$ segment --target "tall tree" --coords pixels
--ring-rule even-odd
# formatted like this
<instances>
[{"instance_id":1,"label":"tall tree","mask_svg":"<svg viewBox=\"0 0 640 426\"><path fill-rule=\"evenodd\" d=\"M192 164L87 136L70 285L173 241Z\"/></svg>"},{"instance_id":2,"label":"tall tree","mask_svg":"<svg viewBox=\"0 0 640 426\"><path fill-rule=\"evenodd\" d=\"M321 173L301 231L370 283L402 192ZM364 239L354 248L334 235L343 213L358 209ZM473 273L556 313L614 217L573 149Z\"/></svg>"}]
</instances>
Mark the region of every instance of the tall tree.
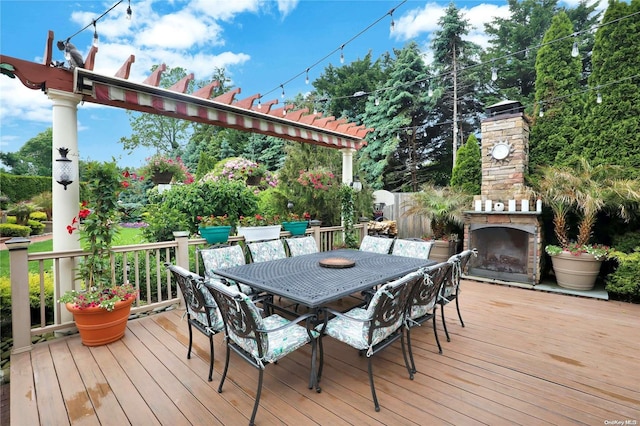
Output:
<instances>
[{"instance_id":1,"label":"tall tree","mask_svg":"<svg viewBox=\"0 0 640 426\"><path fill-rule=\"evenodd\" d=\"M155 148L158 152L167 154L182 155L181 149L186 143L191 132L191 124L189 121L153 114L135 112L128 110L126 112L129 117L130 124L132 128L132 135L129 137L121 137L120 142L125 150L131 152L138 147L148 147ZM171 68L167 67L167 71L162 74L159 86L166 89L186 76L186 71L181 67ZM189 93L193 91L194 84L192 80L189 85ZM155 71L158 66L154 66L151 71Z\"/></svg>"},{"instance_id":2,"label":"tall tree","mask_svg":"<svg viewBox=\"0 0 640 426\"><path fill-rule=\"evenodd\" d=\"M420 183L427 179L420 175L420 167L433 157L433 150L424 137L424 127L429 118L428 106L431 102L427 95L424 82L428 80L430 76L420 53L417 43L412 41L399 51L395 50L396 58L388 73L389 77L375 95L368 99L364 116L364 124L376 130L367 136L368 145L360 150L360 163L367 181L373 188L395 190L407 189L416 191Z\"/></svg>"},{"instance_id":3,"label":"tall tree","mask_svg":"<svg viewBox=\"0 0 640 426\"><path fill-rule=\"evenodd\" d=\"M587 94L587 114L581 121L581 130L570 148L572 152L579 152L590 160L591 164L614 164L624 166L629 177L640 178L640 93L638 89L640 80L640 27L639 22L640 0L633 0L629 3L617 0L610 0L601 25L596 33L592 59L593 71L589 78L589 90ZM598 95L602 100L598 104Z\"/></svg>"},{"instance_id":4,"label":"tall tree","mask_svg":"<svg viewBox=\"0 0 640 426\"><path fill-rule=\"evenodd\" d=\"M481 51L480 45L462 39L468 34L470 27L469 21L462 18L460 10L451 2L443 15L439 20L440 30L434 32L434 37L431 43L434 57L433 65L438 78L433 82L440 90L434 92L439 95L437 108L439 112L437 123L450 122L451 133L441 135L451 140L451 169L455 163L457 149L462 143L466 134L470 134L479 127L478 111L481 111L480 95L484 89L482 85L477 66Z\"/></svg>"},{"instance_id":5,"label":"tall tree","mask_svg":"<svg viewBox=\"0 0 640 426\"><path fill-rule=\"evenodd\" d=\"M581 90L580 82L582 66L580 58L571 56L573 41L570 36L574 31L572 24L565 12L561 11L553 17L551 25L543 39L544 44L538 51L536 63L536 103L535 112L538 113L531 129L529 165L530 170L535 173L538 166L554 164L557 158L563 159L558 153L571 143L577 134L578 126L580 121L581 103L580 97L575 95ZM542 110L542 117L538 112Z\"/></svg>"},{"instance_id":6,"label":"tall tree","mask_svg":"<svg viewBox=\"0 0 640 426\"><path fill-rule=\"evenodd\" d=\"M29 140L15 153L0 152L0 161L7 166L11 168L11 173L18 175L47 176L52 176L52 129L50 127Z\"/></svg>"},{"instance_id":7,"label":"tall tree","mask_svg":"<svg viewBox=\"0 0 640 426\"><path fill-rule=\"evenodd\" d=\"M471 194L476 195L480 194L481 190L482 173L481 169L482 163L480 147L476 136L472 134L468 138L466 143L462 145L458 151L458 155L456 163L453 170L450 185L453 188Z\"/></svg>"}]
</instances>

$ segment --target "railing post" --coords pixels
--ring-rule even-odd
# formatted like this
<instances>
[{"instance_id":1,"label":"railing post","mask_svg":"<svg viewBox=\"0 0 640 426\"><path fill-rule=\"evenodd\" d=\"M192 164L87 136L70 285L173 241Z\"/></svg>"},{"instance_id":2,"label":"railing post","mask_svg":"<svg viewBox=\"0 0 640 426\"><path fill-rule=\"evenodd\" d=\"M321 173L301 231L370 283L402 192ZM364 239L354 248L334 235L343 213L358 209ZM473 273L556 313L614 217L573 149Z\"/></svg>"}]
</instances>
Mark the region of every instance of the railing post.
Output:
<instances>
[{"instance_id":1,"label":"railing post","mask_svg":"<svg viewBox=\"0 0 640 426\"><path fill-rule=\"evenodd\" d=\"M188 270L190 269L189 260L188 243L189 231L174 231L173 234L177 243L176 256L176 264Z\"/></svg>"},{"instance_id":2,"label":"railing post","mask_svg":"<svg viewBox=\"0 0 640 426\"><path fill-rule=\"evenodd\" d=\"M317 225L311 226L312 232L317 245L318 251L322 251L321 237L320 230L320 226L319 224Z\"/></svg>"},{"instance_id":3,"label":"railing post","mask_svg":"<svg viewBox=\"0 0 640 426\"><path fill-rule=\"evenodd\" d=\"M21 237L15 237L5 242L9 251L10 263L11 298L12 314L12 331L13 343L12 354L31 351L32 347L31 342L31 320L29 296L28 254L27 250L30 243L29 239Z\"/></svg>"}]
</instances>

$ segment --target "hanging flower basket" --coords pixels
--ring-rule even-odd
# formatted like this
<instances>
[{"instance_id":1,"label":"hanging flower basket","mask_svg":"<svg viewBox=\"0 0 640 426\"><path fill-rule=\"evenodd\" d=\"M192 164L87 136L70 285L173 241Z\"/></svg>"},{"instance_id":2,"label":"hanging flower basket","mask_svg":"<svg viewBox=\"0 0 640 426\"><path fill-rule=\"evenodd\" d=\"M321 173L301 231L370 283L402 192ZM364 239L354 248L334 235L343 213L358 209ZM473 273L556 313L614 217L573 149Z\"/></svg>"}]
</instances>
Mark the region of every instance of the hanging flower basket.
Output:
<instances>
[{"instance_id":1,"label":"hanging flower basket","mask_svg":"<svg viewBox=\"0 0 640 426\"><path fill-rule=\"evenodd\" d=\"M157 172L152 175L152 180L155 185L162 184L167 184L171 183L174 173L172 172Z\"/></svg>"},{"instance_id":2,"label":"hanging flower basket","mask_svg":"<svg viewBox=\"0 0 640 426\"><path fill-rule=\"evenodd\" d=\"M200 227L199 232L202 237L206 239L207 243L212 244L222 243L227 242L232 228L231 226L211 226L209 227Z\"/></svg>"},{"instance_id":3,"label":"hanging flower basket","mask_svg":"<svg viewBox=\"0 0 640 426\"><path fill-rule=\"evenodd\" d=\"M282 222L282 226L284 230L289 232L293 235L304 235L306 231L308 223L307 221L293 221L289 222Z\"/></svg>"}]
</instances>

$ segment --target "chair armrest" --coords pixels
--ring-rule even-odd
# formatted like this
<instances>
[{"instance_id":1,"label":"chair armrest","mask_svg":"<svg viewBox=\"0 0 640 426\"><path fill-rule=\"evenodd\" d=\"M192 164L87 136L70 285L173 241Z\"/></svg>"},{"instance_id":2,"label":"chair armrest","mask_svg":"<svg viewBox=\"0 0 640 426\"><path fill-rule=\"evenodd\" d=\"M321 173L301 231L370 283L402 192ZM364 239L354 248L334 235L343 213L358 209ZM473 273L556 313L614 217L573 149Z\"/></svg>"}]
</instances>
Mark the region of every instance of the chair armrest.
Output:
<instances>
[{"instance_id":1,"label":"chair armrest","mask_svg":"<svg viewBox=\"0 0 640 426\"><path fill-rule=\"evenodd\" d=\"M262 332L269 333L279 331L293 326L304 320L308 320L309 318L316 317L316 313L307 313L296 318L284 325L276 328L267 330L263 329L260 329L257 331Z\"/></svg>"},{"instance_id":2,"label":"chair armrest","mask_svg":"<svg viewBox=\"0 0 640 426\"><path fill-rule=\"evenodd\" d=\"M366 322L371 321L371 318L361 319L352 317L341 312L334 310L330 308L324 308L325 312L332 314L338 317L342 317L350 320L353 321L365 323ZM325 314L325 323L326 321L327 316Z\"/></svg>"}]
</instances>

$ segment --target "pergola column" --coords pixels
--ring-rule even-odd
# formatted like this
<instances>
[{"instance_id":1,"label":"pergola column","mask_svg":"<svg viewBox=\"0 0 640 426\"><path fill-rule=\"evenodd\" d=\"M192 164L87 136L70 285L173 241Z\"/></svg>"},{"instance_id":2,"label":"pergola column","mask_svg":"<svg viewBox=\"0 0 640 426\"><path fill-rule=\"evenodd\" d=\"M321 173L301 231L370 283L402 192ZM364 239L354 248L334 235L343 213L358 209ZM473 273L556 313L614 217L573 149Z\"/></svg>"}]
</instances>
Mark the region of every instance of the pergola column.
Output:
<instances>
[{"instance_id":1,"label":"pergola column","mask_svg":"<svg viewBox=\"0 0 640 426\"><path fill-rule=\"evenodd\" d=\"M349 185L353 180L353 154L356 150L352 148L344 148L340 150L342 153L342 183Z\"/></svg>"},{"instance_id":2,"label":"pergola column","mask_svg":"<svg viewBox=\"0 0 640 426\"><path fill-rule=\"evenodd\" d=\"M67 225L71 224L79 209L79 171L78 162L79 158L77 130L77 106L82 99L81 95L53 89L49 89L46 94L53 101L52 152L53 164L60 155L57 149L63 147L69 150L68 157L75 163L73 181L66 189L52 178L53 239L53 251L60 251L77 250L81 248L78 231L71 234L67 231ZM71 289L74 278L75 262L71 259L60 259L59 277L53 277L59 280L61 294L54 294L54 300L58 299L64 292ZM62 321L71 321L74 317L65 309L61 309ZM55 303L55 310L59 309L59 304Z\"/></svg>"}]
</instances>

